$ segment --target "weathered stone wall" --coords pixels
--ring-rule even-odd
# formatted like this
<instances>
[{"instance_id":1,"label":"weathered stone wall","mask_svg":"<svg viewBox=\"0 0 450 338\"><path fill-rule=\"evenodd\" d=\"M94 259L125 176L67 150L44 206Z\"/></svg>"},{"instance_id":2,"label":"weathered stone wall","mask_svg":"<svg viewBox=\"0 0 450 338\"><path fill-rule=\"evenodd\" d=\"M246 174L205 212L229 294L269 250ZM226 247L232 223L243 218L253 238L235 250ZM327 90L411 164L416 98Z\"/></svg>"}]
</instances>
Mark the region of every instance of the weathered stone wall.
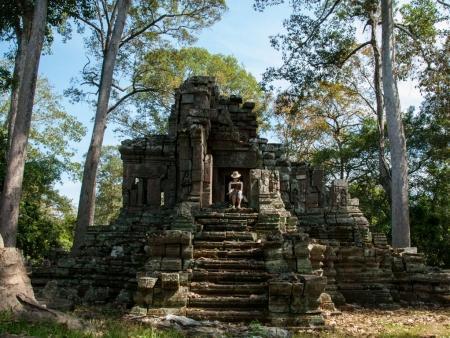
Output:
<instances>
[{"instance_id":1,"label":"weathered stone wall","mask_svg":"<svg viewBox=\"0 0 450 338\"><path fill-rule=\"evenodd\" d=\"M123 207L129 212L141 212L145 210L157 211L163 208L174 208L176 201L176 188L175 184L176 180L175 143L174 139L164 135L158 135L122 142L120 149L124 165L123 178Z\"/></svg>"},{"instance_id":2,"label":"weathered stone wall","mask_svg":"<svg viewBox=\"0 0 450 338\"><path fill-rule=\"evenodd\" d=\"M191 232L175 230L168 230L164 231L156 232L148 236L147 243L145 250L148 258L144 266L144 270L140 270L137 274L138 286L138 290L134 296L134 300L137 305L146 309L171 308L181 308L186 307L188 298L189 277L188 270L191 266L193 261L193 253L192 236Z\"/></svg>"},{"instance_id":3,"label":"weathered stone wall","mask_svg":"<svg viewBox=\"0 0 450 338\"><path fill-rule=\"evenodd\" d=\"M75 304L109 303L114 302L127 306L132 305L132 296L136 289L136 273L144 266L147 256L146 252L147 236L153 232L168 229L175 223L175 216L170 214L165 215L160 213L152 214L148 212L142 213L122 214L116 222L107 226L94 226L89 228L85 238L85 242L78 256L73 257L66 253L59 252L50 260L38 267L33 267L32 282L37 298L46 301L55 308L69 308ZM45 286L52 281L47 289Z\"/></svg>"},{"instance_id":4,"label":"weathered stone wall","mask_svg":"<svg viewBox=\"0 0 450 338\"><path fill-rule=\"evenodd\" d=\"M450 274L425 266L422 255L390 249L384 235L370 232L369 223L359 208L358 201L349 195L347 183L342 180L335 181L328 192L325 188L323 170L301 163L290 162L282 146L258 137L254 105L237 97L221 97L212 77L195 77L186 81L176 92L167 135L152 136L123 142L120 150L124 164L123 195L124 205L119 219L107 227L92 227L88 232L85 245L78 257L61 256L52 264L35 269L32 281L42 299L89 303L114 302L126 305L137 304L136 310L151 314L161 314L167 308L198 317L228 320L261 318L277 325L309 325L323 321L319 309L319 297L324 289L336 304L351 302L367 305L429 302L450 303ZM233 170L240 170L249 209L227 211L226 198L226 181ZM257 309L238 312L231 308L236 305ZM322 294L321 298L333 307L328 296ZM216 305L221 311L207 310ZM238 292L257 293L244 296ZM222 209L212 209L212 204Z\"/></svg>"}]
</instances>

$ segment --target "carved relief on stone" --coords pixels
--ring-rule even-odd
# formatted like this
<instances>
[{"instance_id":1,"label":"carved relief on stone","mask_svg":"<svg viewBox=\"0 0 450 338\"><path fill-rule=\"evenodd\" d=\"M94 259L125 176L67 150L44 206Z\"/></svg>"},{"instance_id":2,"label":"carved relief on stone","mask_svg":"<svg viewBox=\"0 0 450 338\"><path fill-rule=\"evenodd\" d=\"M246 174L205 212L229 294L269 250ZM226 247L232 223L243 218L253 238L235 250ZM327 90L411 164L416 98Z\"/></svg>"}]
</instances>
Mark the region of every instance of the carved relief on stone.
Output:
<instances>
[{"instance_id":1,"label":"carved relief on stone","mask_svg":"<svg viewBox=\"0 0 450 338\"><path fill-rule=\"evenodd\" d=\"M335 180L332 184L330 197L331 201L331 206L334 207L344 207L349 205L350 200L348 190L348 182L345 180L340 179L339 180Z\"/></svg>"},{"instance_id":2,"label":"carved relief on stone","mask_svg":"<svg viewBox=\"0 0 450 338\"><path fill-rule=\"evenodd\" d=\"M184 171L184 172L181 185L182 185L183 192L181 193L184 195L188 195L191 191L191 187L192 183L191 178L191 172L189 171Z\"/></svg>"}]
</instances>

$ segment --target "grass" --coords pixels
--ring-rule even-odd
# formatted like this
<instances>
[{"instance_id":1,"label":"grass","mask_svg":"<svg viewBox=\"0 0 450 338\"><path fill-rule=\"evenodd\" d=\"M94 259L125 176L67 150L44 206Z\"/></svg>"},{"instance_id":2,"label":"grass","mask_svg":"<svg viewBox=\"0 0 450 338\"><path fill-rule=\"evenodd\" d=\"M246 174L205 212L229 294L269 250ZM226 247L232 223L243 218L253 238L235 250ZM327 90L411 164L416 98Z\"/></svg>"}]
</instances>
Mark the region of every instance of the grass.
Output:
<instances>
[{"instance_id":1,"label":"grass","mask_svg":"<svg viewBox=\"0 0 450 338\"><path fill-rule=\"evenodd\" d=\"M382 338L441 337L450 338L450 310L418 310L410 309L393 312L389 312L365 310L352 312L344 312L341 316L331 317L329 321L334 320L334 329L319 331L307 330L295 333L293 338L316 337L332 338L347 337L378 337ZM113 338L129 337L134 338L182 338L183 334L173 329L159 330L145 324L141 324L123 319L123 312L117 310L113 311L103 308L86 308L75 311L74 315L85 320L86 330L72 330L63 325L50 322L31 323L23 319L16 318L9 313L0 313L0 335L6 333L33 336L37 337L94 338L98 337ZM260 336L264 337L264 331L261 323L255 321L249 324L247 332L242 337Z\"/></svg>"},{"instance_id":2,"label":"grass","mask_svg":"<svg viewBox=\"0 0 450 338\"><path fill-rule=\"evenodd\" d=\"M45 338L49 337L60 338L93 338L97 337L108 338L122 338L126 337L135 338L180 338L185 336L174 330L159 330L140 324L136 324L117 319L95 319L88 321L88 327L84 331L69 329L64 325L53 322L45 322L31 323L23 319L16 318L10 313L4 312L0 314L0 335L5 333L32 336Z\"/></svg>"}]
</instances>

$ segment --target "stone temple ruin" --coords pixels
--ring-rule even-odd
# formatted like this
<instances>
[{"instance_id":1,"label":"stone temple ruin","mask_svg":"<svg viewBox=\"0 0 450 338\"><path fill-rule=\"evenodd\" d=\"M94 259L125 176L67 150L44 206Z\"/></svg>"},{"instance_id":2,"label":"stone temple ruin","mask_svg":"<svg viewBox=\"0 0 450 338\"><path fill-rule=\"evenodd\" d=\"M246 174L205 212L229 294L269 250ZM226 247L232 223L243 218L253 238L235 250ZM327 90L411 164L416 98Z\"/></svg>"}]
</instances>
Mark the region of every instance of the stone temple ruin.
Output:
<instances>
[{"instance_id":1,"label":"stone temple ruin","mask_svg":"<svg viewBox=\"0 0 450 338\"><path fill-rule=\"evenodd\" d=\"M189 79L175 92L175 104L170 115L168 134L124 141L120 149L124 165L123 182L123 206L120 216L112 225L90 227L81 255L74 257L60 255L53 263L34 269L32 282L40 298L54 307L66 307L76 303L116 303L134 307L132 311L147 315L179 314L198 319L216 319L224 321L246 321L257 320L283 326L308 326L323 324L322 311L347 302L370 306L383 306L395 304L450 303L450 274L425 265L423 256L411 250L395 250L389 246L385 236L371 231L370 225L358 207L358 201L349 196L346 181L336 180L328 190L324 185L323 171L303 163L291 162L285 155L282 145L270 143L258 136L254 103L244 101L238 96L222 97L212 77L194 77ZM227 192L231 172L238 170L242 175L244 201L242 209L231 209Z\"/></svg>"}]
</instances>

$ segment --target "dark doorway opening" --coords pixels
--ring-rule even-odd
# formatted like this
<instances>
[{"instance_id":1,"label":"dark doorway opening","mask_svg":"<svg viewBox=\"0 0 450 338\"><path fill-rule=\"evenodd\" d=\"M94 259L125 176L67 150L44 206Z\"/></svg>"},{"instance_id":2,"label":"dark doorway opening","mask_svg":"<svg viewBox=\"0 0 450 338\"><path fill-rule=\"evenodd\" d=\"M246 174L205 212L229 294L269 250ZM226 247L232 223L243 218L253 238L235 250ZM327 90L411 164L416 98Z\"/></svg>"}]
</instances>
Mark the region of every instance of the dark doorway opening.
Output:
<instances>
[{"instance_id":1,"label":"dark doorway opening","mask_svg":"<svg viewBox=\"0 0 450 338\"><path fill-rule=\"evenodd\" d=\"M214 172L213 199L213 204L225 204L227 205L232 204L228 194L228 183L232 180L231 175L234 171L238 171L241 175L240 179L243 183L243 188L244 202L248 198L249 184L250 182L249 177L249 173L250 169L234 168L214 168ZM244 203L241 204L244 205Z\"/></svg>"}]
</instances>

